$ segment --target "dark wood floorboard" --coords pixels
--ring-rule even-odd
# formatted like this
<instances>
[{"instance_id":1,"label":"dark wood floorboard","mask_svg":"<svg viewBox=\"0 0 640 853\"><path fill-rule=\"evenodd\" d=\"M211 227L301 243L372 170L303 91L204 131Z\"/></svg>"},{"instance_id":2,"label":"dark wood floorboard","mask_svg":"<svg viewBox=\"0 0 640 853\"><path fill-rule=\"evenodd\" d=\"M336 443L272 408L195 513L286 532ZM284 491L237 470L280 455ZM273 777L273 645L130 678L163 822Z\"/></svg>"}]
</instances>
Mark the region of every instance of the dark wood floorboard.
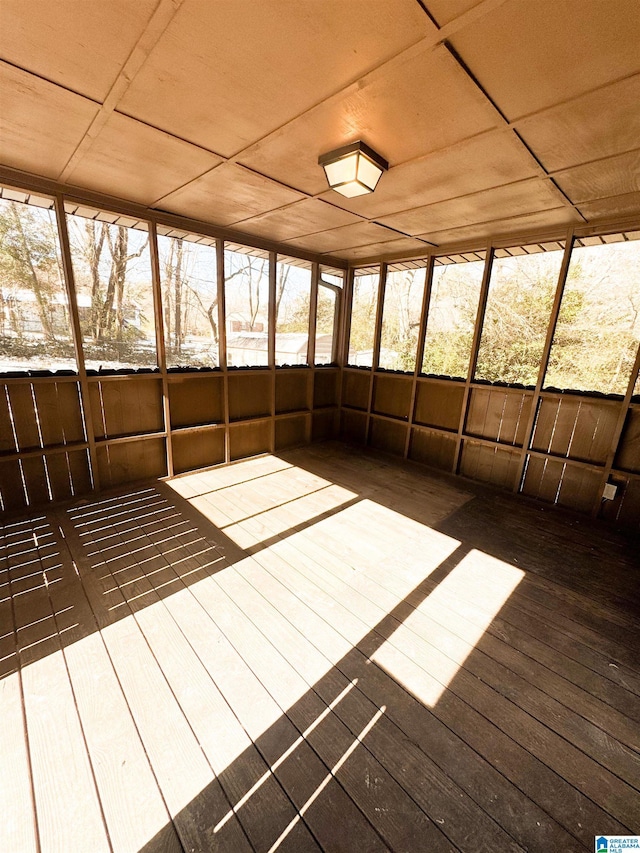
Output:
<instances>
[{"instance_id":1,"label":"dark wood floorboard","mask_svg":"<svg viewBox=\"0 0 640 853\"><path fill-rule=\"evenodd\" d=\"M144 483L5 521L0 532L0 762L12 772L0 774L0 850L18 853L242 851L408 851L592 851L594 835L631 834L640 824L640 599L638 543L599 523L333 442L159 482Z\"/></svg>"}]
</instances>

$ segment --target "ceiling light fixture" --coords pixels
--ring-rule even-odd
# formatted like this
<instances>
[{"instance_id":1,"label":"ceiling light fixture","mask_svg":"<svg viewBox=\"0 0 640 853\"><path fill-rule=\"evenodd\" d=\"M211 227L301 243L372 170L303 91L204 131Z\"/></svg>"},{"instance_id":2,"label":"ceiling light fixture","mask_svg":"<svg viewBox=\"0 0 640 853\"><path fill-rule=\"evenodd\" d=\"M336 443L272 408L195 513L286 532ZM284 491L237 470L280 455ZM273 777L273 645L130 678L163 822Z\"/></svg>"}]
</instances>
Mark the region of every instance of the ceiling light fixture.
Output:
<instances>
[{"instance_id":1,"label":"ceiling light fixture","mask_svg":"<svg viewBox=\"0 0 640 853\"><path fill-rule=\"evenodd\" d=\"M351 144L332 151L319 157L318 163L323 166L330 187L348 198L352 198L374 191L383 172L389 168L388 162L363 142L358 141Z\"/></svg>"}]
</instances>

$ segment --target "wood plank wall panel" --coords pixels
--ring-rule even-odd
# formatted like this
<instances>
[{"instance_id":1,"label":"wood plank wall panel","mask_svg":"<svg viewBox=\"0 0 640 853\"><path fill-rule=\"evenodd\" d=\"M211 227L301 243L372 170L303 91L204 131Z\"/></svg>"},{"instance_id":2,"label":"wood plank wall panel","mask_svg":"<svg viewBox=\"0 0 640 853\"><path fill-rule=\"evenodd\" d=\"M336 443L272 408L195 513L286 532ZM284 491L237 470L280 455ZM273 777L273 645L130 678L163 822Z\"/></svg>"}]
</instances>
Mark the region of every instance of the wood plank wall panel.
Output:
<instances>
[{"instance_id":1,"label":"wood plank wall panel","mask_svg":"<svg viewBox=\"0 0 640 853\"><path fill-rule=\"evenodd\" d=\"M44 384L34 384L33 389L42 436L42 442L44 446L86 441L86 437L82 415L79 382L57 382Z\"/></svg>"},{"instance_id":2,"label":"wood plank wall panel","mask_svg":"<svg viewBox=\"0 0 640 853\"><path fill-rule=\"evenodd\" d=\"M314 411L312 418L312 431L311 438L313 442L318 441L330 440L337 437L338 433L338 423L339 419L337 410L328 410L326 411Z\"/></svg>"},{"instance_id":3,"label":"wood plank wall panel","mask_svg":"<svg viewBox=\"0 0 640 853\"><path fill-rule=\"evenodd\" d=\"M445 429L457 430L459 424L465 389L463 384L451 384L427 381L419 381L417 386L414 421L421 424L438 427Z\"/></svg>"},{"instance_id":4,"label":"wood plank wall panel","mask_svg":"<svg viewBox=\"0 0 640 853\"><path fill-rule=\"evenodd\" d=\"M172 437L174 469L175 474L223 463L225 458L224 435L224 430L216 428L187 433L174 433Z\"/></svg>"},{"instance_id":5,"label":"wood plank wall panel","mask_svg":"<svg viewBox=\"0 0 640 853\"><path fill-rule=\"evenodd\" d=\"M172 428L205 424L219 423L224 421L223 379L221 375L202 376L198 375L179 375L170 375L169 386L169 397Z\"/></svg>"},{"instance_id":6,"label":"wood plank wall panel","mask_svg":"<svg viewBox=\"0 0 640 853\"><path fill-rule=\"evenodd\" d=\"M164 427L162 397L162 385L159 378L134 378L124 377L90 383L91 404L96 438L107 438L161 431Z\"/></svg>"},{"instance_id":7,"label":"wood plank wall panel","mask_svg":"<svg viewBox=\"0 0 640 853\"><path fill-rule=\"evenodd\" d=\"M565 463L559 460L538 458L529 456L528 460L522 490L524 494L553 503L555 502Z\"/></svg>"},{"instance_id":8,"label":"wood plank wall panel","mask_svg":"<svg viewBox=\"0 0 640 853\"><path fill-rule=\"evenodd\" d=\"M5 453L29 452L86 441L78 383L70 381L39 383L27 382L4 384L0 392L0 450ZM70 457L64 454L49 454L46 464L41 456L24 459L21 474L20 466L10 465L5 469L3 492L6 506L23 506L23 495L9 495L10 491L16 487L21 493L26 486L28 502L32 505L50 500L51 494L69 496L86 492L86 477L81 465L75 464L73 474L69 461ZM17 443L13 437L14 424Z\"/></svg>"},{"instance_id":9,"label":"wood plank wall panel","mask_svg":"<svg viewBox=\"0 0 640 853\"><path fill-rule=\"evenodd\" d=\"M408 428L405 424L392 422L373 417L371 420L370 429L369 442L372 447L390 453L399 455L403 455L406 439L406 433Z\"/></svg>"},{"instance_id":10,"label":"wood plank wall panel","mask_svg":"<svg viewBox=\"0 0 640 853\"><path fill-rule=\"evenodd\" d=\"M473 387L471 391L466 419L465 433L512 445L522 446L532 403L532 392L495 388Z\"/></svg>"},{"instance_id":11,"label":"wood plank wall panel","mask_svg":"<svg viewBox=\"0 0 640 853\"><path fill-rule=\"evenodd\" d=\"M378 375L374 376L373 402L372 407L373 411L382 414L408 420L411 400L413 378L409 376Z\"/></svg>"},{"instance_id":12,"label":"wood plank wall panel","mask_svg":"<svg viewBox=\"0 0 640 853\"><path fill-rule=\"evenodd\" d=\"M561 483L557 501L559 505L583 512L589 512L597 499L602 479L600 472L591 469L574 466L567 464Z\"/></svg>"},{"instance_id":13,"label":"wood plank wall panel","mask_svg":"<svg viewBox=\"0 0 640 853\"><path fill-rule=\"evenodd\" d=\"M372 377L370 371L357 371L345 370L343 378L342 393L342 404L349 407L364 410L368 410L370 385Z\"/></svg>"},{"instance_id":14,"label":"wood plank wall panel","mask_svg":"<svg viewBox=\"0 0 640 853\"><path fill-rule=\"evenodd\" d=\"M148 478L166 476L167 472L165 438L153 438L148 439L101 446L97 447L97 452L100 480L104 488Z\"/></svg>"},{"instance_id":15,"label":"wood plank wall panel","mask_svg":"<svg viewBox=\"0 0 640 853\"><path fill-rule=\"evenodd\" d=\"M17 449L14 437L8 397L8 387L5 383L0 386L0 453L11 452L15 452Z\"/></svg>"},{"instance_id":16,"label":"wood plank wall panel","mask_svg":"<svg viewBox=\"0 0 640 853\"><path fill-rule=\"evenodd\" d=\"M604 463L610 449L621 405L610 401L588 399L566 395L561 397L542 397L531 443L533 449L543 452L589 462Z\"/></svg>"},{"instance_id":17,"label":"wood plank wall panel","mask_svg":"<svg viewBox=\"0 0 640 853\"><path fill-rule=\"evenodd\" d=\"M587 512L593 507L601 482L600 471L570 464L561 460L529 457L522 490L524 494L580 511Z\"/></svg>"},{"instance_id":18,"label":"wood plank wall panel","mask_svg":"<svg viewBox=\"0 0 640 853\"><path fill-rule=\"evenodd\" d=\"M275 423L275 449L279 450L304 444L306 439L306 431L307 417L303 415L295 417L278 419Z\"/></svg>"},{"instance_id":19,"label":"wood plank wall panel","mask_svg":"<svg viewBox=\"0 0 640 853\"><path fill-rule=\"evenodd\" d=\"M307 409L308 392L311 375L309 370L301 368L294 372L275 372L275 408L277 414L291 411Z\"/></svg>"},{"instance_id":20,"label":"wood plank wall panel","mask_svg":"<svg viewBox=\"0 0 640 853\"><path fill-rule=\"evenodd\" d=\"M628 412L615 460L615 467L630 472L640 473L640 408L631 408Z\"/></svg>"},{"instance_id":21,"label":"wood plank wall panel","mask_svg":"<svg viewBox=\"0 0 640 853\"><path fill-rule=\"evenodd\" d=\"M314 394L313 401L314 407L318 407L333 406L337 405L338 397L337 391L338 387L338 372L335 370L316 369L314 376Z\"/></svg>"},{"instance_id":22,"label":"wood plank wall panel","mask_svg":"<svg viewBox=\"0 0 640 853\"><path fill-rule=\"evenodd\" d=\"M519 451L501 447L485 445L469 439L464 439L460 463L460 474L467 477L507 489L514 489L520 457Z\"/></svg>"},{"instance_id":23,"label":"wood plank wall panel","mask_svg":"<svg viewBox=\"0 0 640 853\"><path fill-rule=\"evenodd\" d=\"M615 474L610 477L610 481L616 484L618 488L616 498L611 501L604 501L602 507L602 516L606 519L636 531L640 531L640 477L626 477L621 474Z\"/></svg>"},{"instance_id":24,"label":"wood plank wall panel","mask_svg":"<svg viewBox=\"0 0 640 853\"><path fill-rule=\"evenodd\" d=\"M85 494L91 491L92 487L88 452L85 448L65 453L57 453L48 455L46 461L52 492L53 500L58 501Z\"/></svg>"},{"instance_id":25,"label":"wood plank wall panel","mask_svg":"<svg viewBox=\"0 0 640 853\"><path fill-rule=\"evenodd\" d=\"M409 450L409 459L446 471L451 471L456 453L456 438L442 433L421 429L413 429Z\"/></svg>"},{"instance_id":26,"label":"wood plank wall panel","mask_svg":"<svg viewBox=\"0 0 640 853\"><path fill-rule=\"evenodd\" d=\"M5 511L18 510L28 505L23 486L20 463L17 459L0 461L0 495L2 498L2 503Z\"/></svg>"},{"instance_id":27,"label":"wood plank wall panel","mask_svg":"<svg viewBox=\"0 0 640 853\"><path fill-rule=\"evenodd\" d=\"M364 444L366 441L367 417L364 413L343 409L341 412L340 434L348 441Z\"/></svg>"},{"instance_id":28,"label":"wood plank wall panel","mask_svg":"<svg viewBox=\"0 0 640 853\"><path fill-rule=\"evenodd\" d=\"M270 416L271 410L271 392L272 374L267 371L247 373L241 372L228 374L229 415L231 420L238 420L246 418Z\"/></svg>"},{"instance_id":29,"label":"wood plank wall panel","mask_svg":"<svg viewBox=\"0 0 640 853\"><path fill-rule=\"evenodd\" d=\"M21 460L22 468L29 505L34 506L47 502L50 498L50 494L44 460L43 456L36 456L34 457L28 457Z\"/></svg>"},{"instance_id":30,"label":"wood plank wall panel","mask_svg":"<svg viewBox=\"0 0 640 853\"><path fill-rule=\"evenodd\" d=\"M249 424L231 424L229 431L230 455L231 461L263 453L269 452L271 441L271 425L268 420Z\"/></svg>"},{"instance_id":31,"label":"wood plank wall panel","mask_svg":"<svg viewBox=\"0 0 640 853\"><path fill-rule=\"evenodd\" d=\"M35 449L41 447L41 443L39 434L37 414L35 409L31 382L22 384L12 384L8 386L9 403L13 419L13 423L17 438L18 450L23 451Z\"/></svg>"}]
</instances>

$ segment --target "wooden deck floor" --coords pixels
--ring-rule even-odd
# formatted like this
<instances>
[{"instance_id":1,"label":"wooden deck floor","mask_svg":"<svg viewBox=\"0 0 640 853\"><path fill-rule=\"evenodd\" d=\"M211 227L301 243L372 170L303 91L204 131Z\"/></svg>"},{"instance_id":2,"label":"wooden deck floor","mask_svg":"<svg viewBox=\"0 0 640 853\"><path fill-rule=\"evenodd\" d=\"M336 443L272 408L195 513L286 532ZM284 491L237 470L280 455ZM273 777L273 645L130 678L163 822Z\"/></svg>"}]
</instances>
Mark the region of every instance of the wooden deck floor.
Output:
<instances>
[{"instance_id":1,"label":"wooden deck floor","mask_svg":"<svg viewBox=\"0 0 640 853\"><path fill-rule=\"evenodd\" d=\"M0 568L0 852L83 853L106 851L296 851L591 851L595 834L630 834L640 829L640 697L639 562L632 543L577 519L330 443L137 487L4 523Z\"/></svg>"}]
</instances>

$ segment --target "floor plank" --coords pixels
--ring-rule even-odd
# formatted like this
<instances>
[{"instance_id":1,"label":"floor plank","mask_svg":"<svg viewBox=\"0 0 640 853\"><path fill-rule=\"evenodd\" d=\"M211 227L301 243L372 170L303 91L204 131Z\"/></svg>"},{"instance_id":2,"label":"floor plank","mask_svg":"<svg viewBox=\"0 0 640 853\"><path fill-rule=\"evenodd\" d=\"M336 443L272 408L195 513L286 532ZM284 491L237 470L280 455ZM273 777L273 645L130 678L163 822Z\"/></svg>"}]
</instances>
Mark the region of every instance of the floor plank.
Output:
<instances>
[{"instance_id":1,"label":"floor plank","mask_svg":"<svg viewBox=\"0 0 640 853\"><path fill-rule=\"evenodd\" d=\"M1 849L15 851L81 850L147 853L206 851L450 851L591 850L595 834L630 833L640 822L640 682L637 575L640 565L634 543L612 530L469 483L329 443L101 494L5 523L0 533L0 759L14 769L0 778Z\"/></svg>"}]
</instances>

